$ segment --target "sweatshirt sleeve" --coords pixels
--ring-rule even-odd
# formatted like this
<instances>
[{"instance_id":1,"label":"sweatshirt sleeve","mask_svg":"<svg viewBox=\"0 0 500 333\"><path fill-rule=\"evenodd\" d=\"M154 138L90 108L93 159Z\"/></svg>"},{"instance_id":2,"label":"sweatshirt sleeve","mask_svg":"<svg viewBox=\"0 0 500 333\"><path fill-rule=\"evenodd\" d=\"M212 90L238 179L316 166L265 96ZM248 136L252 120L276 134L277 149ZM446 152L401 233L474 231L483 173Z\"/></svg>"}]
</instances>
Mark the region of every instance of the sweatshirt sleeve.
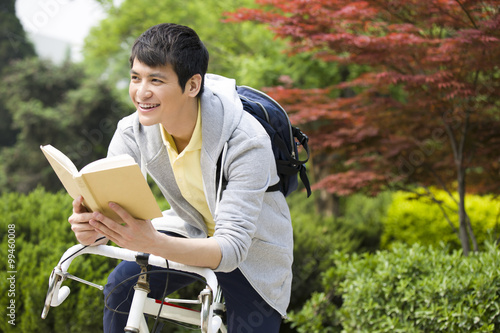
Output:
<instances>
[{"instance_id":1,"label":"sweatshirt sleeve","mask_svg":"<svg viewBox=\"0 0 500 333\"><path fill-rule=\"evenodd\" d=\"M227 166L224 168L228 183L220 201L218 213L214 218L216 223L214 237L221 249L222 257L220 264L216 271L229 272L238 267L240 263L246 259L249 249L252 244L255 233L259 225L259 216L262 208L264 195L270 183L271 175L274 165L274 157L267 134L258 134L242 142L232 149L232 153L228 153Z\"/></svg>"}]
</instances>

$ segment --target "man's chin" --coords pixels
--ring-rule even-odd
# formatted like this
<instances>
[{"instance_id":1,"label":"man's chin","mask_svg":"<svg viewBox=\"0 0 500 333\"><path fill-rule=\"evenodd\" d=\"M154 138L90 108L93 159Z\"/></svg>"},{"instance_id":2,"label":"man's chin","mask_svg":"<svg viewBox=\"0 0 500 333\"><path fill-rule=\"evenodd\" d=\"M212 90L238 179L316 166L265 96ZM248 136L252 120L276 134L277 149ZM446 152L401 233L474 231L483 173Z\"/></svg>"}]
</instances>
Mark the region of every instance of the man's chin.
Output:
<instances>
[{"instance_id":1,"label":"man's chin","mask_svg":"<svg viewBox=\"0 0 500 333\"><path fill-rule=\"evenodd\" d=\"M150 126L155 125L159 123L156 119L144 116L139 113L139 122L144 126Z\"/></svg>"}]
</instances>

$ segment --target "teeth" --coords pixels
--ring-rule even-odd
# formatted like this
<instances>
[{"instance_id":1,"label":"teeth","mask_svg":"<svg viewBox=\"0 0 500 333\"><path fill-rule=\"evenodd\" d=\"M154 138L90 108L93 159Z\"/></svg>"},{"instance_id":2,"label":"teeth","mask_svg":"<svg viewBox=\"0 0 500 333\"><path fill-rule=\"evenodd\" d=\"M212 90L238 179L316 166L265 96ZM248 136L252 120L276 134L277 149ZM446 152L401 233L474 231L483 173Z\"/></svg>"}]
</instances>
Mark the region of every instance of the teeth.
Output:
<instances>
[{"instance_id":1,"label":"teeth","mask_svg":"<svg viewBox=\"0 0 500 333\"><path fill-rule=\"evenodd\" d=\"M160 104L139 104L140 107L144 109L147 109L156 107Z\"/></svg>"}]
</instances>

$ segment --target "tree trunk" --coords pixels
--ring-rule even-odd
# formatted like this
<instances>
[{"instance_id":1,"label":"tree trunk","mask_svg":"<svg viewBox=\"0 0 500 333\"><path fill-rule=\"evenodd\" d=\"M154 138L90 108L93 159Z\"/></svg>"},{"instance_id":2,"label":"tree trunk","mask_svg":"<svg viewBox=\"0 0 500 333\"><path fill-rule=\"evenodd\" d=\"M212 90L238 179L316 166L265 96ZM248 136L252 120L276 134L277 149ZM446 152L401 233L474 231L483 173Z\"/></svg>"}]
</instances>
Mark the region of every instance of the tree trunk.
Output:
<instances>
[{"instance_id":1,"label":"tree trunk","mask_svg":"<svg viewBox=\"0 0 500 333\"><path fill-rule=\"evenodd\" d=\"M468 256L470 249L469 234L467 228L467 217L465 209L465 173L462 168L458 168L458 176L457 174L458 183L459 203L458 201L459 215L459 235L464 255Z\"/></svg>"},{"instance_id":2,"label":"tree trunk","mask_svg":"<svg viewBox=\"0 0 500 333\"><path fill-rule=\"evenodd\" d=\"M456 168L459 199L458 203L459 221L459 236L463 252L465 256L468 256L470 252L470 241L472 240L474 244L474 249L477 250L477 244L465 210L466 176L466 168L464 163L465 157L465 145L470 119L470 111L466 109L464 114L451 114L452 117L457 117L455 119L451 118L447 115L443 116L444 121L444 125L449 138L454 158ZM458 141L452 129L459 130Z\"/></svg>"},{"instance_id":3,"label":"tree trunk","mask_svg":"<svg viewBox=\"0 0 500 333\"><path fill-rule=\"evenodd\" d=\"M317 213L326 216L333 216L338 217L342 215L342 211L340 201L340 197L334 194L329 193L324 190L320 190L314 195L316 208ZM316 155L312 155L311 158L313 175L314 179L321 179L327 176L331 173L331 167L334 162L332 157L328 154L320 154Z\"/></svg>"},{"instance_id":4,"label":"tree trunk","mask_svg":"<svg viewBox=\"0 0 500 333\"><path fill-rule=\"evenodd\" d=\"M457 147L457 143L452 134L450 137L452 146L457 170L457 176L459 200L458 204L459 216L459 235L464 255L467 256L470 252L470 243L472 240L474 251L478 250L477 242L474 235L468 216L465 209L466 178L466 169L464 164L465 156L465 143L470 121L470 110L466 109L465 114L461 128L461 135ZM447 130L450 135L451 129L447 126Z\"/></svg>"}]
</instances>

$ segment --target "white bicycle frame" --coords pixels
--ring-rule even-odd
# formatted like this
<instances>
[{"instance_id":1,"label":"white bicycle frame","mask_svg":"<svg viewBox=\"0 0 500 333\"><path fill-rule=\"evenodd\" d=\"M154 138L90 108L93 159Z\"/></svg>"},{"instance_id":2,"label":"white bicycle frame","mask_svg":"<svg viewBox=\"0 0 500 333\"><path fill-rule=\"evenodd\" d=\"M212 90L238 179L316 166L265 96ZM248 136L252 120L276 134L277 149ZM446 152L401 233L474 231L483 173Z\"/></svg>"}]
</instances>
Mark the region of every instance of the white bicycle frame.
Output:
<instances>
[{"instance_id":1,"label":"white bicycle frame","mask_svg":"<svg viewBox=\"0 0 500 333\"><path fill-rule=\"evenodd\" d=\"M169 261L168 265L170 269L197 274L205 279L206 287L199 295L197 300L172 299L166 298L163 302L147 297L149 291L146 285L141 284L141 278L145 279L145 275L141 276L136 284L125 332L142 333L149 332L144 314L156 317L161 306L160 318L173 320L183 323L200 326L202 332L206 333L227 332L220 316L214 313L214 309L224 309L220 302L221 294L215 274L211 269L184 265ZM41 318L45 319L51 307L59 306L68 296L70 292L69 287L60 285L68 278L103 290L104 287L69 274L68 269L73 259L82 254L93 254L123 260L136 262L137 256L143 254L125 249L107 245L91 246L75 245L67 250L61 258L58 264L53 270L49 279L49 286ZM147 255L147 264L160 267L167 268L166 259L152 255ZM174 305L171 303L201 304L201 311L191 309Z\"/></svg>"}]
</instances>

